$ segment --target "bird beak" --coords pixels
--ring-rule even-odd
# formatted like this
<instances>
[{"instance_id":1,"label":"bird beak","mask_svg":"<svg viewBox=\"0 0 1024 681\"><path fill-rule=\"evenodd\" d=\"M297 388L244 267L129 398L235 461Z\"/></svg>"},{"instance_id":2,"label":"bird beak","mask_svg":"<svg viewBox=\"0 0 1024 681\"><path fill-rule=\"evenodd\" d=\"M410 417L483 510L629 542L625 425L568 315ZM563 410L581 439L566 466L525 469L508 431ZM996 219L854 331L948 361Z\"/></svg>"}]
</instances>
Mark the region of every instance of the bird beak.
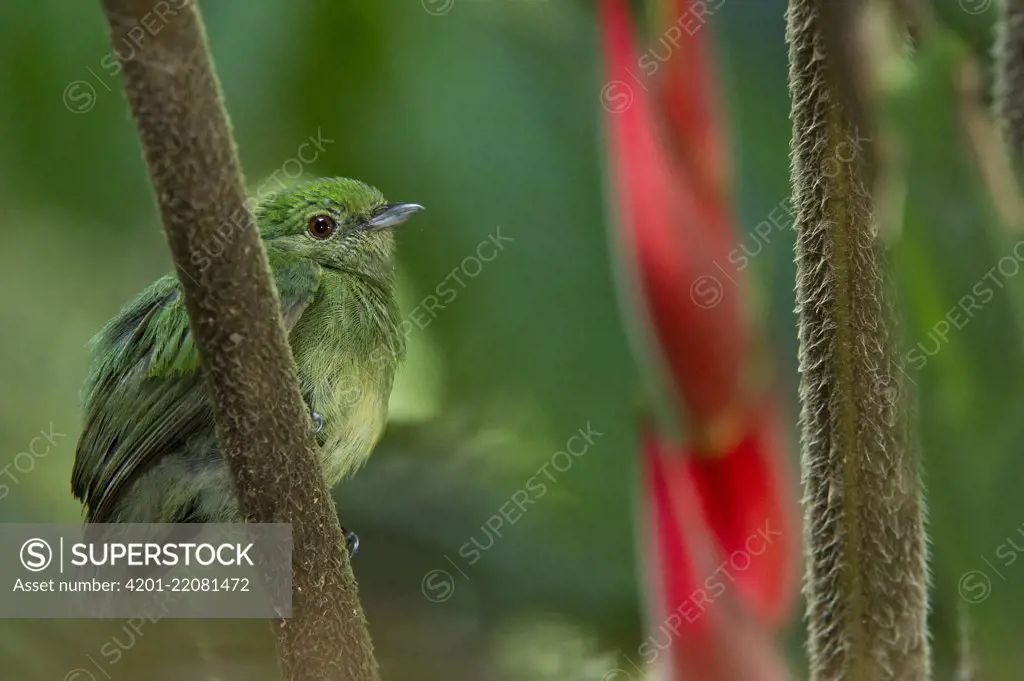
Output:
<instances>
[{"instance_id":1,"label":"bird beak","mask_svg":"<svg viewBox=\"0 0 1024 681\"><path fill-rule=\"evenodd\" d=\"M393 227L403 223L414 214L424 210L423 206L413 203L392 203L386 205L382 210L367 223L367 230L373 230Z\"/></svg>"}]
</instances>

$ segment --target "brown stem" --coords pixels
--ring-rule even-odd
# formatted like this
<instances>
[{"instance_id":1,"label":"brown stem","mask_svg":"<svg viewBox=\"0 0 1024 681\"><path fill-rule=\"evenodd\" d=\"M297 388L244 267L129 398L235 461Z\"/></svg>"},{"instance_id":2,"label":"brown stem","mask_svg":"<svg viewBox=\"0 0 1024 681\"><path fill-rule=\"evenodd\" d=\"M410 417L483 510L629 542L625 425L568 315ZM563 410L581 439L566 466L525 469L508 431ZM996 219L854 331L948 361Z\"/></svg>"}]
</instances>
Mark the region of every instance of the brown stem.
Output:
<instances>
[{"instance_id":1,"label":"brown stem","mask_svg":"<svg viewBox=\"0 0 1024 681\"><path fill-rule=\"evenodd\" d=\"M236 485L240 507L246 522L291 522L293 534L293 616L274 625L284 677L290 681L377 680L377 665L332 501L316 462L311 434L266 257L254 220L246 207L242 176L218 82L213 70L201 17L193 2L145 0L101 0L121 63L123 78L171 250L182 284L191 328L210 387L218 435ZM202 268L192 267L202 253L224 253ZM224 232L230 231L230 248L223 248Z\"/></svg>"},{"instance_id":2,"label":"brown stem","mask_svg":"<svg viewBox=\"0 0 1024 681\"><path fill-rule=\"evenodd\" d=\"M1015 163L1019 164L1024 157L1024 0L1002 0L999 19L996 24L997 34L995 49L995 111L1005 143Z\"/></svg>"},{"instance_id":3,"label":"brown stem","mask_svg":"<svg viewBox=\"0 0 1024 681\"><path fill-rule=\"evenodd\" d=\"M1010 43L1016 43L1017 60L1024 60L1024 35L1011 39L1005 26L1018 25L1016 32L1021 34L1022 12L1018 9L1014 23L1010 21L1012 13L1009 5L1004 5L996 47L996 69L1001 75L996 85L995 110L1001 130L997 129L992 116L984 105L984 80L981 68L971 53L966 49L955 68L956 110L971 158L1000 218L1002 225L1014 233L1024 229L1024 206L1009 160L1014 154L1005 153L1014 138L1020 143L1024 130L1013 134L1011 120L1016 118L1019 129L1024 82L1012 83L1024 79L1024 64L1013 64L1009 54L1015 52ZM912 33L917 36L916 42L925 46L934 35L947 31L938 21L928 0L892 0L897 13ZM1017 110L1013 109L1011 101L1016 96Z\"/></svg>"},{"instance_id":4,"label":"brown stem","mask_svg":"<svg viewBox=\"0 0 1024 681\"><path fill-rule=\"evenodd\" d=\"M850 110L847 103L874 90L863 85L865 74L843 74L859 57L851 52L857 42L846 38L841 46L827 39L856 29L865 0L846 0L854 20L843 27L828 27L825 22L836 20L834 0L790 0L787 35L789 43L794 204L797 208L797 302L799 317L805 529L809 555L805 589L808 607L811 678L816 681L925 681L930 675L926 621L926 547L917 459L907 437L907 403L900 356L892 328L892 310L873 197L878 155L853 153L859 125L870 128L872 107L862 100ZM854 88L842 95L842 86Z\"/></svg>"}]
</instances>

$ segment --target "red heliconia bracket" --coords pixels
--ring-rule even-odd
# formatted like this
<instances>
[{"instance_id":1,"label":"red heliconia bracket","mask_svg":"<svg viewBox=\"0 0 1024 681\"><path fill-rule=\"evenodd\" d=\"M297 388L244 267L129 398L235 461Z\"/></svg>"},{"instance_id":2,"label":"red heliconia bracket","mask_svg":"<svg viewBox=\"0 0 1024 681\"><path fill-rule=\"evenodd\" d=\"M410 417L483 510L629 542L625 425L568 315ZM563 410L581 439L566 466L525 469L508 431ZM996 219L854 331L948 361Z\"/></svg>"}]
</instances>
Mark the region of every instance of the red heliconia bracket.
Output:
<instances>
[{"instance_id":1,"label":"red heliconia bracket","mask_svg":"<svg viewBox=\"0 0 1024 681\"><path fill-rule=\"evenodd\" d=\"M789 620L796 598L801 540L791 450L782 415L769 391L755 392L742 379L754 363L753 339L744 307L745 279L727 259L739 243L731 202L722 120L716 95L708 26L692 33L675 31L672 50L657 69L642 69L626 0L600 0L600 19L608 77L603 93L612 190L624 262L637 283L638 304L677 395L690 439L685 449L669 444L649 422L642 425L641 527L651 620L650 635L639 652L646 661L671 666L670 678L785 680L790 676L771 636ZM691 0L666 0L669 19L681 18L691 10Z\"/></svg>"}]
</instances>

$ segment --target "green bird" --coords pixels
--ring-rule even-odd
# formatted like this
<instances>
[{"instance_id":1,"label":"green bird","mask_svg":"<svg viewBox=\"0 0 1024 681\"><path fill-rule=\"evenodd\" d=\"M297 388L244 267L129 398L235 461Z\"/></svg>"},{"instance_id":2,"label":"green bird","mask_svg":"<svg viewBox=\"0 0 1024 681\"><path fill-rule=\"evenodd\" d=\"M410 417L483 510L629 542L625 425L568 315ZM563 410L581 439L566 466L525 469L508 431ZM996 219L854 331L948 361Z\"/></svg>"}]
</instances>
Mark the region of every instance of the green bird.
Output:
<instances>
[{"instance_id":1,"label":"green bird","mask_svg":"<svg viewBox=\"0 0 1024 681\"><path fill-rule=\"evenodd\" d=\"M394 289L394 227L424 208L412 203L387 203L379 191L356 180L324 177L261 199L254 211L280 298L281 310L319 450L319 463L327 485L333 485L364 463L383 431L395 372L406 351ZM84 428L78 443L70 486L83 505L87 523L172 523L235 522L241 518L232 481L216 435L208 388L200 369L178 278L172 273L156 281L123 308L93 339L91 365L83 390ZM200 267L216 254L199 254L193 264Z\"/></svg>"}]
</instances>

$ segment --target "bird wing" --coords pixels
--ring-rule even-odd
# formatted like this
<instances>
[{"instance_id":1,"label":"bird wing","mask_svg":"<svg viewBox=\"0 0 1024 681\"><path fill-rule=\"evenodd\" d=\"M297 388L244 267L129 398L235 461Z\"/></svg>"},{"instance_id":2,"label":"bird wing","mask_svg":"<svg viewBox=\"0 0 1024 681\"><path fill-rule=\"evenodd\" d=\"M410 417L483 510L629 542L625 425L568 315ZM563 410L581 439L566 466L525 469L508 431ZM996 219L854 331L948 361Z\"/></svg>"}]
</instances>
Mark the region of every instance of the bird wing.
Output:
<instances>
[{"instance_id":1,"label":"bird wing","mask_svg":"<svg viewBox=\"0 0 1024 681\"><path fill-rule=\"evenodd\" d=\"M212 431L214 422L177 277L172 274L161 278L129 304L99 332L93 342L93 360L84 390L85 417L83 431L79 440L71 482L74 495L85 504L89 522L110 522L120 496L128 484L166 453L180 450L195 434ZM320 284L321 266L310 260L271 250L267 253L278 290L287 331L291 330L313 298Z\"/></svg>"}]
</instances>

